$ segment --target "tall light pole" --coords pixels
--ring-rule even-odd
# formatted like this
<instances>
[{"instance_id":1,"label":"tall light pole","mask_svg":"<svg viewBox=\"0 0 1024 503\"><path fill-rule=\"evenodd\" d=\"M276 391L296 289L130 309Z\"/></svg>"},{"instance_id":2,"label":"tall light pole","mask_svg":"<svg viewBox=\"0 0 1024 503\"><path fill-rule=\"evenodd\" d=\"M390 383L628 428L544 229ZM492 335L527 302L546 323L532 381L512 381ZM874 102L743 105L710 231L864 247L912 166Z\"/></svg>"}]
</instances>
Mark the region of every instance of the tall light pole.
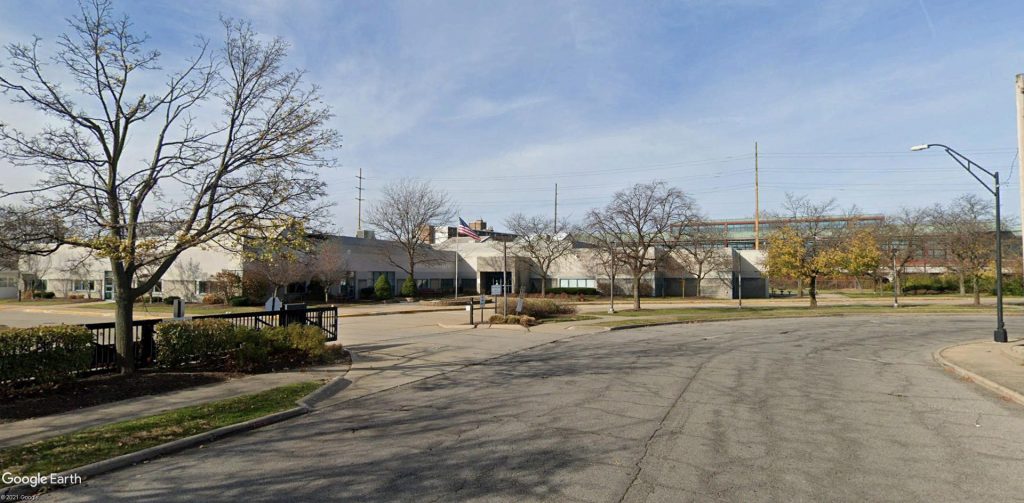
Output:
<instances>
[{"instance_id":1,"label":"tall light pole","mask_svg":"<svg viewBox=\"0 0 1024 503\"><path fill-rule=\"evenodd\" d=\"M997 326L994 332L994 342L1004 343L1008 342L1007 333L1005 328L1003 315L1002 264L1000 190L1000 181L998 171L992 172L982 167L948 146L940 144L923 144L912 147L910 151L919 151L934 147L941 148L990 192L995 198L995 219L996 241L995 248L996 270ZM973 171L972 167L978 169L994 179L992 188Z\"/></svg>"}]
</instances>

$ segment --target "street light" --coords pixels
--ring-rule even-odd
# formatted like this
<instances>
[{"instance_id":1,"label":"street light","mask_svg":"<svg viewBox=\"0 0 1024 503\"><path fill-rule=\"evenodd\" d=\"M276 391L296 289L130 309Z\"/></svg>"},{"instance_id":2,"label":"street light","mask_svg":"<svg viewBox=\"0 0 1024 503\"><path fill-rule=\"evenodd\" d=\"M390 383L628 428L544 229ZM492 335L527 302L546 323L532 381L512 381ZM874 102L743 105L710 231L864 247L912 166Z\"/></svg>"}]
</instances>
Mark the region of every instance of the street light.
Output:
<instances>
[{"instance_id":1,"label":"street light","mask_svg":"<svg viewBox=\"0 0 1024 503\"><path fill-rule=\"evenodd\" d=\"M1000 184L998 171L992 172L982 167L948 146L940 144L923 144L911 147L911 151L919 151L934 147L942 148L951 157L995 197L996 251L995 249L996 265L997 324L994 334L995 342L1004 343L1008 342L1007 333L1004 323L1003 312L1002 269L1001 227L1000 204ZM994 179L992 188L973 171L972 167L977 168Z\"/></svg>"}]
</instances>

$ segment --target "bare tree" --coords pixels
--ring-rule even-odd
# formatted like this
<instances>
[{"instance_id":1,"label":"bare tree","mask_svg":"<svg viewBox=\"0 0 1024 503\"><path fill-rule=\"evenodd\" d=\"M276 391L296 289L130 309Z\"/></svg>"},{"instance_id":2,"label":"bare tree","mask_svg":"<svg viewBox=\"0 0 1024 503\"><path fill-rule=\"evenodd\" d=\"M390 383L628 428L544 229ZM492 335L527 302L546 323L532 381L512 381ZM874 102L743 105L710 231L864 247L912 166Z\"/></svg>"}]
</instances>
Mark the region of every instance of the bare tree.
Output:
<instances>
[{"instance_id":1,"label":"bare tree","mask_svg":"<svg viewBox=\"0 0 1024 503\"><path fill-rule=\"evenodd\" d=\"M228 301L242 291L242 278L238 273L228 270L223 270L210 277L209 284L209 290L220 296L223 300Z\"/></svg>"},{"instance_id":2,"label":"bare tree","mask_svg":"<svg viewBox=\"0 0 1024 503\"><path fill-rule=\"evenodd\" d=\"M509 231L518 236L508 244L515 255L522 256L530 259L531 269L541 276L541 295L545 294L551 271L554 265L560 260L572 254L574 247L573 234L576 228L566 221L561 221L556 224L554 219L541 216L528 216L516 212L505 220L505 224Z\"/></svg>"},{"instance_id":3,"label":"bare tree","mask_svg":"<svg viewBox=\"0 0 1024 503\"><path fill-rule=\"evenodd\" d=\"M724 226L712 223L705 217L698 217L693 224L685 228L681 236L679 250L680 261L684 270L696 278L697 292L698 297L702 296L702 283L709 274L732 268L732 256L730 250L726 247L727 241L727 234Z\"/></svg>"},{"instance_id":4,"label":"bare tree","mask_svg":"<svg viewBox=\"0 0 1024 503\"><path fill-rule=\"evenodd\" d=\"M923 253L928 230L930 212L926 209L913 209L903 207L897 213L887 219L885 225L879 230L880 244L883 249L892 269L894 291L898 295L902 295L903 278L906 273L908 264Z\"/></svg>"},{"instance_id":5,"label":"bare tree","mask_svg":"<svg viewBox=\"0 0 1024 503\"><path fill-rule=\"evenodd\" d=\"M21 272L23 291L30 295L34 295L35 288L39 282L52 268L52 257L35 255L24 255L20 261L14 262L13 268Z\"/></svg>"},{"instance_id":6,"label":"bare tree","mask_svg":"<svg viewBox=\"0 0 1024 503\"><path fill-rule=\"evenodd\" d=\"M366 217L366 222L378 232L380 238L397 243L397 247L381 246L388 261L406 273L415 281L415 270L417 265L437 260L437 255L430 246L431 237L430 232L431 227L447 224L456 217L456 208L445 191L433 188L429 182L410 179L400 179L385 186L381 192L381 198L372 205Z\"/></svg>"},{"instance_id":7,"label":"bare tree","mask_svg":"<svg viewBox=\"0 0 1024 503\"><path fill-rule=\"evenodd\" d=\"M963 294L965 278L971 280L974 304L980 305L980 295L979 282L994 256L994 220L992 216L992 203L973 194L965 194L958 197L945 206L937 205L931 210L932 225L938 231L940 242L946 247L948 254L952 256L952 265L957 271L960 281L961 294Z\"/></svg>"},{"instance_id":8,"label":"bare tree","mask_svg":"<svg viewBox=\"0 0 1024 503\"><path fill-rule=\"evenodd\" d=\"M63 263L58 266L61 273L63 273L62 286L63 288L62 297L68 297L70 292L74 290L74 282L80 282L85 283L89 281L95 281L90 265L95 259L94 254L90 252L85 252L74 255L69 255ZM88 289L86 294L88 298L92 299L92 289Z\"/></svg>"},{"instance_id":9,"label":"bare tree","mask_svg":"<svg viewBox=\"0 0 1024 503\"><path fill-rule=\"evenodd\" d=\"M303 86L303 72L285 70L287 44L280 39L262 40L246 22L224 20L225 42L222 50L214 50L204 38L198 41L195 55L170 75L158 66L159 52L147 48L148 38L134 34L129 19L115 16L109 0L84 0L78 15L68 21L70 30L59 38L53 58L39 55L40 41L9 45L7 73L0 74L0 89L16 102L29 105L51 120L40 133L32 135L5 123L0 129L0 153L15 165L39 170L43 177L35 188L0 191L0 247L31 253L47 253L67 244L87 248L109 261L115 287L117 355L122 374L134 372L131 332L134 300L152 288L184 250L209 242L230 246L247 237L272 235L283 220L316 218L323 210L324 185L318 172L331 164L324 154L339 144L339 134L326 126L332 114L321 102L317 88ZM137 270L150 264L156 268L146 281L133 285ZM50 74L51 66L62 70L61 78ZM199 117L214 117L208 124Z\"/></svg>"},{"instance_id":10,"label":"bare tree","mask_svg":"<svg viewBox=\"0 0 1024 503\"><path fill-rule=\"evenodd\" d=\"M253 240L248 243L242 256L247 260L244 268L246 277L271 288L272 297L279 298L280 291L295 283L306 283L310 280L313 261L313 244L301 226L295 229L283 232L283 234L266 240Z\"/></svg>"},{"instance_id":11,"label":"bare tree","mask_svg":"<svg viewBox=\"0 0 1024 503\"><path fill-rule=\"evenodd\" d=\"M582 236L588 246L575 250L580 261L588 265L591 271L596 275L603 275L609 279L608 293L609 297L609 313L615 313L615 293L616 281L620 271L624 266L624 259L618 247L618 241L610 236L599 232L589 232ZM588 219L584 224L584 229L600 229L602 225L598 222L593 222ZM592 213L589 217L599 216Z\"/></svg>"},{"instance_id":12,"label":"bare tree","mask_svg":"<svg viewBox=\"0 0 1024 503\"><path fill-rule=\"evenodd\" d=\"M633 308L640 310L640 286L643 276L651 271L679 246L683 231L691 225L696 213L695 205L690 197L677 188L668 186L663 180L649 183L640 183L615 193L610 203L603 208L589 210L587 217L590 232L603 235L614 243L623 264L632 276L633 288Z\"/></svg>"},{"instance_id":13,"label":"bare tree","mask_svg":"<svg viewBox=\"0 0 1024 503\"><path fill-rule=\"evenodd\" d=\"M311 278L322 284L325 303L329 302L329 292L331 287L338 285L347 278L349 271L346 252L340 241L327 238L321 242L315 247L310 265Z\"/></svg>"}]
</instances>

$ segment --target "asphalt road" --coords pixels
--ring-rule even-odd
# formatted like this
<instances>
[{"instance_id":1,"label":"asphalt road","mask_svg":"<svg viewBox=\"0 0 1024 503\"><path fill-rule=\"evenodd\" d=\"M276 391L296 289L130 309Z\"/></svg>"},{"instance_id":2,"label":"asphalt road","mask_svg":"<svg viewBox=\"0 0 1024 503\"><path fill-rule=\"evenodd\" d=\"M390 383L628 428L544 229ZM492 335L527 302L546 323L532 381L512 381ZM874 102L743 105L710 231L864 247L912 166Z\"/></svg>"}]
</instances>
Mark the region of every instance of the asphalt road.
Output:
<instances>
[{"instance_id":1,"label":"asphalt road","mask_svg":"<svg viewBox=\"0 0 1024 503\"><path fill-rule=\"evenodd\" d=\"M580 335L346 402L298 419L94 479L81 486L46 495L49 499L64 501L932 501L1014 501L1024 497L1024 410L940 370L930 357L934 348L991 335L990 318L880 316L715 323ZM1024 334L1024 320L1010 319L1010 331ZM510 338L531 336L509 331Z\"/></svg>"}]
</instances>

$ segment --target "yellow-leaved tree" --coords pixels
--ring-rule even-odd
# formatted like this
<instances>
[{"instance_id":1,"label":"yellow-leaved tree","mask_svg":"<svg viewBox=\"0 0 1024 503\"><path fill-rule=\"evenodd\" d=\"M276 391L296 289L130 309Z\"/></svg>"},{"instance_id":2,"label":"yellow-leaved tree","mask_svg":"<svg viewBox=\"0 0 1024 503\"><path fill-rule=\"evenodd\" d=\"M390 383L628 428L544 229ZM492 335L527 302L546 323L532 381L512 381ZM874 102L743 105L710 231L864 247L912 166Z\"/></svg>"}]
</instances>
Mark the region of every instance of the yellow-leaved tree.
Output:
<instances>
[{"instance_id":1,"label":"yellow-leaved tree","mask_svg":"<svg viewBox=\"0 0 1024 503\"><path fill-rule=\"evenodd\" d=\"M787 193L785 205L786 214L778 217L786 222L770 233L767 244L766 268L770 276L783 276L806 280L809 286L810 306L817 307L817 281L819 277L836 275L846 271L850 264L849 256L846 249L851 227L857 220L851 216L837 217L832 212L837 208L834 199L816 204L805 197L797 197Z\"/></svg>"},{"instance_id":2,"label":"yellow-leaved tree","mask_svg":"<svg viewBox=\"0 0 1024 503\"><path fill-rule=\"evenodd\" d=\"M844 256L842 260L845 272L856 279L859 287L860 278L872 274L880 268L883 257L874 229L861 228L853 231L848 238L843 249Z\"/></svg>"}]
</instances>

